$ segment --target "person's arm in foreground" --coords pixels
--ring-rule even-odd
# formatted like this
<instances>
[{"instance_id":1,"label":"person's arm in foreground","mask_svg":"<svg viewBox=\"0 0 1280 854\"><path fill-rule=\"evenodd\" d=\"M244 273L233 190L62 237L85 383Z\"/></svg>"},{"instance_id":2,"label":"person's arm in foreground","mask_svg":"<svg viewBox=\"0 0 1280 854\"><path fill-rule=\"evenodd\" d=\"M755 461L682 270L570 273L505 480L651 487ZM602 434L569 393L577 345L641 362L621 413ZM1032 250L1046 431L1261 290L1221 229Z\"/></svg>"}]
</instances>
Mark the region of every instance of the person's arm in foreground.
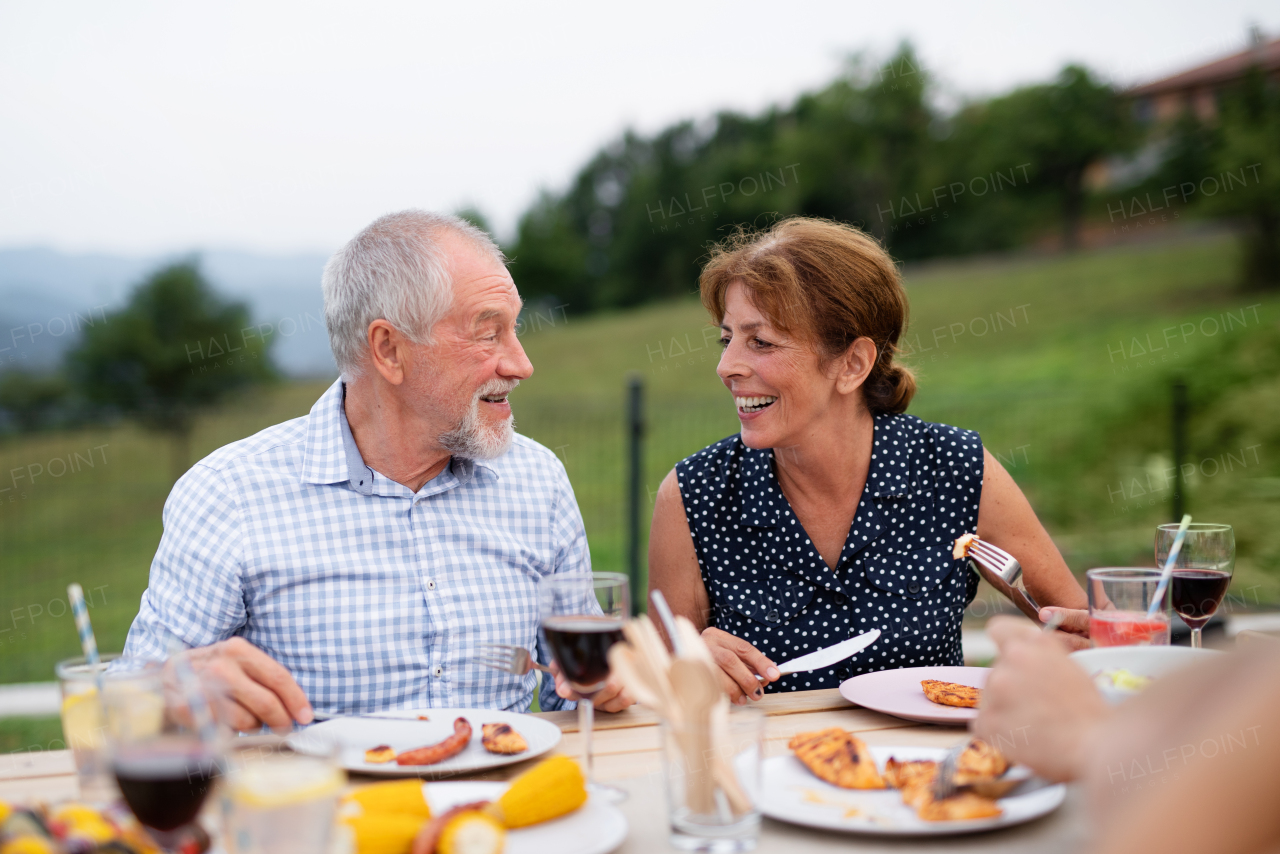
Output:
<instances>
[{"instance_id":1,"label":"person's arm in foreground","mask_svg":"<svg viewBox=\"0 0 1280 854\"><path fill-rule=\"evenodd\" d=\"M1280 797L1280 653L1260 647L1219 656L1156 681L1145 692L1113 709L1105 704L1082 669L1068 658L1062 644L1019 619L995 618L987 628L1001 652L987 682L974 733L1050 780L1084 780L1098 833L1093 850L1128 853L1137 850L1172 850L1255 851L1280 843L1280 814L1272 806Z\"/></svg>"},{"instance_id":2,"label":"person's arm in foreground","mask_svg":"<svg viewBox=\"0 0 1280 854\"><path fill-rule=\"evenodd\" d=\"M763 684L776 681L781 675L772 661L747 641L708 625L710 618L710 604L699 566L674 469L664 479L657 493L649 543L649 589L662 591L674 614L687 617L702 634L718 665L721 687L735 704L743 704L763 696ZM764 683L756 678L757 673L765 679Z\"/></svg>"},{"instance_id":3,"label":"person's arm in foreground","mask_svg":"<svg viewBox=\"0 0 1280 854\"><path fill-rule=\"evenodd\" d=\"M553 537L560 545L554 572L591 572L590 555L584 525L566 473L557 459L562 484L555 507L552 512ZM538 643L538 659L552 669L553 680L543 679L539 706L545 711L563 708L564 700L576 701L582 699L572 688L540 637ZM634 704L634 700L623 688L620 682L611 676L604 688L593 697L594 706L599 711L618 712Z\"/></svg>"},{"instance_id":4,"label":"person's arm in foreground","mask_svg":"<svg viewBox=\"0 0 1280 854\"><path fill-rule=\"evenodd\" d=\"M1027 590L1041 607L1040 620L1047 623L1055 611L1065 612L1060 630L1075 648L1088 648L1088 626L1087 597L1067 566L1060 553L1017 484L991 453L984 448L983 486L979 507L978 536L1014 555L1023 568L1023 581Z\"/></svg>"},{"instance_id":5,"label":"person's arm in foreground","mask_svg":"<svg viewBox=\"0 0 1280 854\"><path fill-rule=\"evenodd\" d=\"M287 669L235 633L244 626L246 618L240 572L239 546L241 541L239 511L218 472L197 464L175 486L164 508L164 533L151 567L148 589L144 592L139 613L129 630L124 656L158 660L169 659L173 638L189 649L179 654L187 656L213 693L219 719L236 730L252 730L266 724L279 730L314 719L308 699Z\"/></svg>"}]
</instances>

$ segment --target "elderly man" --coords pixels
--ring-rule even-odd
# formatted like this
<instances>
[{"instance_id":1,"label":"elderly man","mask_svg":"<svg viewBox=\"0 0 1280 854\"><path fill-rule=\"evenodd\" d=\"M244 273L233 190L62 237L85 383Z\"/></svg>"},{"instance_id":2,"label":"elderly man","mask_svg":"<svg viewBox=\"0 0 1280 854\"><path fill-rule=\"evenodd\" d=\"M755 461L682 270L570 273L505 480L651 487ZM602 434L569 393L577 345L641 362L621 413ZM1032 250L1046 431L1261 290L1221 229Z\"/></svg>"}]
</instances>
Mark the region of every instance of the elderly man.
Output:
<instances>
[{"instance_id":1,"label":"elderly man","mask_svg":"<svg viewBox=\"0 0 1280 854\"><path fill-rule=\"evenodd\" d=\"M536 680L485 668L475 661L478 644L501 643L524 646L545 663L550 657L538 639L538 581L554 573L591 570L582 519L563 466L551 451L514 432L508 394L534 371L515 333L522 302L499 249L487 235L461 219L412 210L381 217L330 259L323 280L326 324L341 376L305 415L212 452L178 480L164 508L164 532L124 655L164 658L176 637L195 665L225 687L224 708L236 728L310 722L316 709L335 715L430 706L529 708ZM545 681L541 707L558 709L573 692ZM605 711L620 708L631 701L610 685L597 698Z\"/></svg>"}]
</instances>

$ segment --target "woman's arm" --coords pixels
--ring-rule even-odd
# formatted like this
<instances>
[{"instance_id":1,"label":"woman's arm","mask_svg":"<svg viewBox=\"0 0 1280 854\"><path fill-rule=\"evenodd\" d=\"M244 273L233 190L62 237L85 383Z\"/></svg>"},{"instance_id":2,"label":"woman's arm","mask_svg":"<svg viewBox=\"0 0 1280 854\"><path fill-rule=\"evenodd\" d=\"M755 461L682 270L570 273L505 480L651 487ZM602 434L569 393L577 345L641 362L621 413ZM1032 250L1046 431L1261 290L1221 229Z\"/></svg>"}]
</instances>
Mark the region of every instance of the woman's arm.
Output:
<instances>
[{"instance_id":1,"label":"woman's arm","mask_svg":"<svg viewBox=\"0 0 1280 854\"><path fill-rule=\"evenodd\" d=\"M1087 598L1017 484L989 451L984 448L984 468L983 487L979 508L977 535L1014 555L1023 568L1023 581L1028 591L1041 607L1051 606L1085 612L1068 616L1062 627L1080 634L1087 631Z\"/></svg>"},{"instance_id":2,"label":"woman's arm","mask_svg":"<svg viewBox=\"0 0 1280 854\"><path fill-rule=\"evenodd\" d=\"M770 660L749 643L714 627L708 627L711 619L709 598L702 577L674 469L664 479L657 493L649 542L648 590L661 590L674 614L687 617L702 634L721 670L721 685L732 701L739 704L763 696L762 684L755 675L763 675L768 683L781 677Z\"/></svg>"}]
</instances>

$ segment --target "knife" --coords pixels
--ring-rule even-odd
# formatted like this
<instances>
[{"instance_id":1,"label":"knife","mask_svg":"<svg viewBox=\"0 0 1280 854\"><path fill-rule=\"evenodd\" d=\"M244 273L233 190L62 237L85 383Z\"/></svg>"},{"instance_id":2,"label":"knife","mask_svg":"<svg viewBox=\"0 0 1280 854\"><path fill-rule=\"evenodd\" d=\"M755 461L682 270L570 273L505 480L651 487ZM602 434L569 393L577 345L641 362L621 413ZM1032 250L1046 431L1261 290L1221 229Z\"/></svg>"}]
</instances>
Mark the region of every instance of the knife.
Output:
<instances>
[{"instance_id":1,"label":"knife","mask_svg":"<svg viewBox=\"0 0 1280 854\"><path fill-rule=\"evenodd\" d=\"M881 633L879 629L874 629L865 633L825 648L776 665L782 675L811 671L831 666L856 654L877 641Z\"/></svg>"}]
</instances>

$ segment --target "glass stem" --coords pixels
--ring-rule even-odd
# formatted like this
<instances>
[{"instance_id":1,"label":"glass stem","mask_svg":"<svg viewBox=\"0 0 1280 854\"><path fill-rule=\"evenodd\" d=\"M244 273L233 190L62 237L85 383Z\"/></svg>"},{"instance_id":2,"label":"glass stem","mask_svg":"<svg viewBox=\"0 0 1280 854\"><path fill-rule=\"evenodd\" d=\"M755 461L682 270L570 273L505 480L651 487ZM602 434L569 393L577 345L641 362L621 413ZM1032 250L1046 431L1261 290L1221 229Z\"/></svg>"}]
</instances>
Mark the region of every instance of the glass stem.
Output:
<instances>
[{"instance_id":1,"label":"glass stem","mask_svg":"<svg viewBox=\"0 0 1280 854\"><path fill-rule=\"evenodd\" d=\"M1202 648L1202 641L1201 637L1202 633L1202 628L1192 628L1191 637L1191 647L1197 649Z\"/></svg>"},{"instance_id":2,"label":"glass stem","mask_svg":"<svg viewBox=\"0 0 1280 854\"><path fill-rule=\"evenodd\" d=\"M578 701L578 709L579 729L582 734L583 742L583 770L588 788L594 786L593 753L592 742L593 720L593 703L591 699L583 698Z\"/></svg>"}]
</instances>

